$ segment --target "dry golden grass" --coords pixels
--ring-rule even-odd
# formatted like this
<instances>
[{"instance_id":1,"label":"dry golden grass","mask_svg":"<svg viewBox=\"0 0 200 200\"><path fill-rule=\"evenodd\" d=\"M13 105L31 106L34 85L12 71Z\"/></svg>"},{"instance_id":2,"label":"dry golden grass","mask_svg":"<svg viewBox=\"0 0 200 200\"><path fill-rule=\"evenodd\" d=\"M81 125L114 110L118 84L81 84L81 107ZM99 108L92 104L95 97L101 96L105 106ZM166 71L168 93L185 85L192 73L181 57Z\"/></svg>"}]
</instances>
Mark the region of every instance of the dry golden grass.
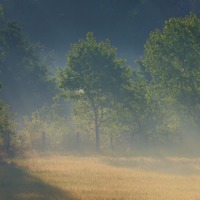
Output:
<instances>
[{"instance_id":1,"label":"dry golden grass","mask_svg":"<svg viewBox=\"0 0 200 200\"><path fill-rule=\"evenodd\" d=\"M83 157L61 156L44 156L42 157L34 157L26 159L18 159L13 161L15 165L7 164L7 167L14 167L23 174L14 178L23 179L16 183L11 182L13 177L8 177L6 181L10 181L11 186L1 179L5 175L0 174L0 197L1 200L20 199L29 199L33 200L44 199L58 199L62 200L66 199L77 200L133 200L200 200L200 158L177 158L173 157L163 158L140 157L130 158L96 157ZM15 195L11 195L10 198L6 198L5 192L2 190L6 188L9 195L15 190ZM1 170L0 173L6 173ZM23 187L26 189L19 189ZM14 188L17 187L18 191Z\"/></svg>"}]
</instances>

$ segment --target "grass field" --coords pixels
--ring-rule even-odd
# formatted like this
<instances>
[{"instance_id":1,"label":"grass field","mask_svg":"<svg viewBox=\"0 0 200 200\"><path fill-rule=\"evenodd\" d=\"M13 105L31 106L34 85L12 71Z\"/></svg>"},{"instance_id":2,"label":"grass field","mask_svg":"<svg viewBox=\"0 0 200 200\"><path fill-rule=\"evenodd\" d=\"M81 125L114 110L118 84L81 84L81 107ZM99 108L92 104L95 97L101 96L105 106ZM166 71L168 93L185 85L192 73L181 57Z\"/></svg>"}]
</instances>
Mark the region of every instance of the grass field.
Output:
<instances>
[{"instance_id":1,"label":"grass field","mask_svg":"<svg viewBox=\"0 0 200 200\"><path fill-rule=\"evenodd\" d=\"M86 157L64 156L35 156L27 158L21 158L10 160L0 164L0 200L89 200L131 200L129 199L138 200L200 200L200 158L189 158L167 157L163 158L145 157L118 158L112 157Z\"/></svg>"}]
</instances>

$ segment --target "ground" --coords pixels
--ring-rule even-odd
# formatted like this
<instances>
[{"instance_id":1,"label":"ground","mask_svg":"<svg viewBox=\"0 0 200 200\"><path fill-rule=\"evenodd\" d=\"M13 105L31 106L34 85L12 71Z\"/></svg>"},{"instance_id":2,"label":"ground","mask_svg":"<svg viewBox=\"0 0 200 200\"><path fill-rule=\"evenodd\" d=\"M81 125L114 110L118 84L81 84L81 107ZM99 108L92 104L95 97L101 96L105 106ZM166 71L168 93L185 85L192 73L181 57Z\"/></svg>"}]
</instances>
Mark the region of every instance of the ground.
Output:
<instances>
[{"instance_id":1,"label":"ground","mask_svg":"<svg viewBox=\"0 0 200 200\"><path fill-rule=\"evenodd\" d=\"M135 157L101 157L103 156L94 157L66 156L45 155L41 156L32 156L21 158L8 159L0 164L0 199L3 200L88 200L133 200L190 200L200 200L200 158L196 157L191 158L187 157L143 157L139 156Z\"/></svg>"}]
</instances>

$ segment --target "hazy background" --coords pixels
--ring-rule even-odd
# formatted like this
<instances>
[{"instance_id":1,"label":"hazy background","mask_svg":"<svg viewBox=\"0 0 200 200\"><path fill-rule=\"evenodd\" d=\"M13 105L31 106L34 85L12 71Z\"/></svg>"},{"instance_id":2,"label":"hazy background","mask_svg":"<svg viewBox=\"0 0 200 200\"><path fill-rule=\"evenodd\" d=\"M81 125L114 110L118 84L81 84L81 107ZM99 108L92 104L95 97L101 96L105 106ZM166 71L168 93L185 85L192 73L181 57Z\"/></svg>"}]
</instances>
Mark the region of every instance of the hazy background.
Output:
<instances>
[{"instance_id":1,"label":"hazy background","mask_svg":"<svg viewBox=\"0 0 200 200\"><path fill-rule=\"evenodd\" d=\"M61 102L52 101L58 93L58 89L54 80L57 78L55 73L58 67L64 67L67 61L66 56L72 45L80 39L85 37L88 32L93 32L98 41L103 41L108 38L113 46L118 48L118 52L122 58L126 58L131 67L139 69L135 61L143 55L144 47L150 33L165 26L165 21L173 17L183 17L187 15L192 11L199 17L200 15L200 0L86 0L0 0L0 5L2 4L4 12L4 18L11 22L15 21L20 25L12 29L8 29L8 34L2 34L0 46L0 52L3 48L2 59L0 56L0 81L2 84L2 88L0 92L0 99L4 100L9 106L10 110L16 112L20 119L19 122L23 121L24 129L18 135L20 143L19 145L42 150L44 140L54 151L61 146L67 152L73 145L79 150L79 145L85 147L90 147L93 151L95 142L93 121L89 126L85 121L85 116L76 115L81 119L72 120L70 114L71 104L65 104L63 99ZM101 136L102 144L102 150L105 143L105 151L110 148L112 141L123 152L125 146L132 150L132 145L147 152L152 146L157 147L156 154L160 146L165 147L164 151L173 149L168 144L168 135L174 137L172 146L179 145L181 150L184 149L190 153L191 146L195 153L199 151L197 141L199 141L199 127L198 122L194 121L194 117L199 116L196 111L199 105L199 91L197 87L195 92L182 97L183 103L187 97L191 98L191 108L195 109L194 116L190 116L184 109L188 108L186 104L178 110L177 105L168 108L162 101L156 102L156 96L162 94L162 91L151 95L152 99L147 99L148 81L146 83L147 89L141 87L140 82L134 79L133 89L138 99L131 98L126 101L132 103L130 113L124 115L123 110L121 111L122 117L126 118L127 124L122 119L118 119L120 123L114 121L112 126L108 121L106 129L103 125ZM50 51L55 56L53 73L48 72L48 66L52 67L51 59L47 59L47 63L41 59L41 53L44 58ZM28 41L33 42L33 46L38 42L45 47L43 52L40 48L31 49L29 42L23 43L24 37L28 37ZM156 142L153 141L149 147L147 145L149 131ZM128 131L119 129L121 123L128 126ZM84 111L84 103L77 106L77 111ZM55 78L51 83L49 80L49 74ZM161 135L164 138L162 142L158 139ZM198 82L199 76L192 77ZM4 38L9 42L4 46ZM0 23L0 32L4 27ZM20 53L20 47L17 42L23 46ZM197 99L197 103L193 105L194 99ZM27 46L32 50L27 52ZM161 107L157 106L157 102L161 104ZM24 115L30 115L26 118L23 118ZM175 71L169 71L172 75ZM78 133L81 132L80 139ZM195 57L198 61L199 56ZM186 46L186 52L189 52ZM199 64L194 66L198 68ZM165 139L165 130L167 136ZM27 56L27 64L25 61ZM144 79L146 75L144 71Z\"/></svg>"},{"instance_id":2,"label":"hazy background","mask_svg":"<svg viewBox=\"0 0 200 200\"><path fill-rule=\"evenodd\" d=\"M75 42L80 38L84 38L87 32L94 32L95 37L98 39L102 39L109 38L114 46L118 48L121 55L127 58L130 63L132 64L135 58L141 55L143 51L143 46L151 31L152 31L156 28L162 27L165 20L172 17L179 17L184 16L193 10L196 14L200 13L198 9L200 5L200 1L196 0L111 0L30 0L0 0L4 7L5 16L12 20L16 20L21 26L24 33L28 35L31 40L39 42L46 46L47 51L54 50L57 58L57 64L63 66L66 62L66 54L69 49L71 44Z\"/></svg>"}]
</instances>

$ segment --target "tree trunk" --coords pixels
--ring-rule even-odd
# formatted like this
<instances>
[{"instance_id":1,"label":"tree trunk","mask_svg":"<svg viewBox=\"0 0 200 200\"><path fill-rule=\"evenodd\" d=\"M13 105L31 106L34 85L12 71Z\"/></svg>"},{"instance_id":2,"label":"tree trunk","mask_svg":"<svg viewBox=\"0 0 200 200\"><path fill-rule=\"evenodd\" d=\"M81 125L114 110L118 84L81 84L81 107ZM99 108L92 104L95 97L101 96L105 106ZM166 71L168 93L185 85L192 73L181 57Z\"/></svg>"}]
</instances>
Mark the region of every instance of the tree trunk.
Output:
<instances>
[{"instance_id":1,"label":"tree trunk","mask_svg":"<svg viewBox=\"0 0 200 200\"><path fill-rule=\"evenodd\" d=\"M77 151L80 151L80 133L78 131L76 134L76 147Z\"/></svg>"},{"instance_id":2,"label":"tree trunk","mask_svg":"<svg viewBox=\"0 0 200 200\"><path fill-rule=\"evenodd\" d=\"M96 141L96 152L99 153L100 151L100 146L99 131L98 116L98 111L96 108L94 111L95 123L95 127Z\"/></svg>"},{"instance_id":3,"label":"tree trunk","mask_svg":"<svg viewBox=\"0 0 200 200\"><path fill-rule=\"evenodd\" d=\"M11 140L10 136L10 132L8 131L7 130L4 134L4 142L3 140L4 146L4 151L7 153L9 153L10 147L10 140Z\"/></svg>"},{"instance_id":4,"label":"tree trunk","mask_svg":"<svg viewBox=\"0 0 200 200\"><path fill-rule=\"evenodd\" d=\"M113 152L114 150L113 137L113 136L112 132L110 135L110 147Z\"/></svg>"},{"instance_id":5,"label":"tree trunk","mask_svg":"<svg viewBox=\"0 0 200 200\"><path fill-rule=\"evenodd\" d=\"M42 132L42 151L45 152L46 150L46 133L44 132Z\"/></svg>"}]
</instances>

